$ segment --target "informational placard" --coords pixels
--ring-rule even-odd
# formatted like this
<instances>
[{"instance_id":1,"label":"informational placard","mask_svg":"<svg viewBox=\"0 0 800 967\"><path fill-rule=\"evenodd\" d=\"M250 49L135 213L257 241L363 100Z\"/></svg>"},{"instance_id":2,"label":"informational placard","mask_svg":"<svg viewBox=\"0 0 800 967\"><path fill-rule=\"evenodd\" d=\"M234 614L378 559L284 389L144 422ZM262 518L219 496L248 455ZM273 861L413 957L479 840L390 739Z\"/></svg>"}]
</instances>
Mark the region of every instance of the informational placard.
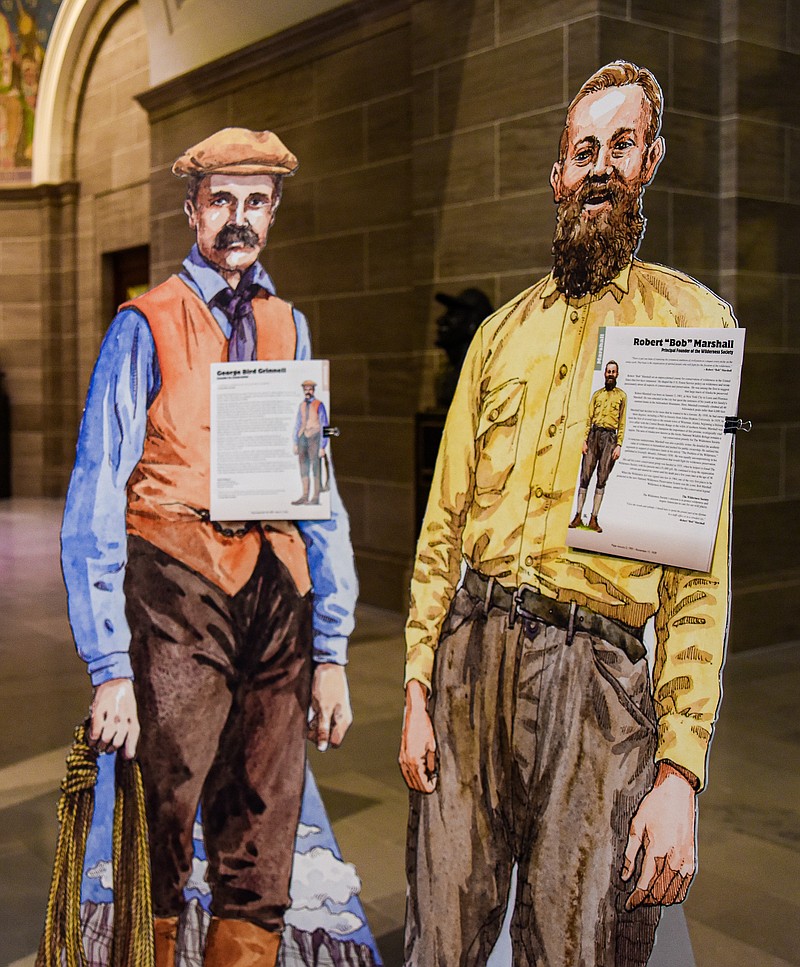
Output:
<instances>
[{"instance_id":1,"label":"informational placard","mask_svg":"<svg viewBox=\"0 0 800 967\"><path fill-rule=\"evenodd\" d=\"M329 362L325 360L290 361L212 364L211 369L211 475L210 516L215 521L330 519L329 462L330 441L325 434L330 412Z\"/></svg>"},{"instance_id":2,"label":"informational placard","mask_svg":"<svg viewBox=\"0 0 800 967\"><path fill-rule=\"evenodd\" d=\"M571 547L706 571L710 570L733 436L724 432L726 418L736 416L745 333L739 329L608 327L600 330L591 398L586 400L586 428L572 520L565 540Z\"/></svg>"}]
</instances>

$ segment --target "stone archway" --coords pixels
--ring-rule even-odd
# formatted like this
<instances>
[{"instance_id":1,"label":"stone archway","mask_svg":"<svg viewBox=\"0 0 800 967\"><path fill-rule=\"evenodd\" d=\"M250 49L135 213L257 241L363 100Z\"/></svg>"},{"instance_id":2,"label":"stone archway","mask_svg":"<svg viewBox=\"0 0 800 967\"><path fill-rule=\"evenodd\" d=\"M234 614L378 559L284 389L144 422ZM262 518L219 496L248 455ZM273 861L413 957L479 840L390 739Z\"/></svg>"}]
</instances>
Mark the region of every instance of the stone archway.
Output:
<instances>
[{"instance_id":1,"label":"stone archway","mask_svg":"<svg viewBox=\"0 0 800 967\"><path fill-rule=\"evenodd\" d=\"M279 0L270 4L259 0L139 0L147 30L150 55L150 82L156 85L260 40L283 31L340 5L342 0ZM35 123L32 179L34 184L63 182L72 178L73 138L82 81L93 51L106 26L129 0L63 0L51 34L41 76Z\"/></svg>"},{"instance_id":2,"label":"stone archway","mask_svg":"<svg viewBox=\"0 0 800 967\"><path fill-rule=\"evenodd\" d=\"M34 133L32 180L34 184L63 182L73 179L74 142L77 114L84 77L93 52L106 26L129 0L63 0L54 24L43 65L38 94Z\"/></svg>"}]
</instances>

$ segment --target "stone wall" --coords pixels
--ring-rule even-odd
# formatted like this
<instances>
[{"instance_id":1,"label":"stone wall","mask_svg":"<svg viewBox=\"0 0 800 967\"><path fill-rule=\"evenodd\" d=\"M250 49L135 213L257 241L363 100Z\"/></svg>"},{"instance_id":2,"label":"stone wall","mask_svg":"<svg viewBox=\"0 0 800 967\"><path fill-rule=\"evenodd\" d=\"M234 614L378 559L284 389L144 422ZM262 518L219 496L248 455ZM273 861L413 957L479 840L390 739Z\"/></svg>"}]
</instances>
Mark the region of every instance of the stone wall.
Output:
<instances>
[{"instance_id":1,"label":"stone wall","mask_svg":"<svg viewBox=\"0 0 800 967\"><path fill-rule=\"evenodd\" d=\"M800 638L800 624L796 604L800 588L800 561L797 544L800 503L800 321L796 309L800 291L800 4L795 0L776 0L765 5L740 2L722 6L721 39L721 192L723 217L720 268L722 290L735 306L740 324L748 329L740 413L756 422L754 431L737 439L736 514L734 533L734 579L733 646L738 649Z\"/></svg>"},{"instance_id":2,"label":"stone wall","mask_svg":"<svg viewBox=\"0 0 800 967\"><path fill-rule=\"evenodd\" d=\"M147 92L136 107L132 96L147 86L144 32L138 6L129 6L105 33L90 67L78 119L76 174L81 186L75 283L69 255L75 215L70 188L0 191L4 233L0 243L0 366L6 367L15 403L15 490L19 493L58 492L89 370L107 319L102 310L102 253L150 241L153 283L172 273L193 241L182 212L183 186L168 170L181 150L226 124L275 128L300 158L300 172L289 181L265 259L280 292L309 316L316 354L332 358L334 421L343 432L334 449L340 483L351 514L364 601L403 610L414 543L414 413L433 405L433 378L443 356L434 348L435 293L478 285L497 306L548 270L554 211L548 180L567 103L590 72L614 57L632 59L653 69L664 88L666 157L644 201L649 226L640 255L688 271L732 302L748 335L741 413L757 422L755 431L737 440L733 647L741 648L800 637L793 605L800 579L794 543L800 488L797 361L800 343L792 299L800 294L800 234L797 229L800 165L800 15L797 0L771 0L767 6L727 0L562 0L359 0Z\"/></svg>"},{"instance_id":3,"label":"stone wall","mask_svg":"<svg viewBox=\"0 0 800 967\"><path fill-rule=\"evenodd\" d=\"M64 489L63 468L72 436L70 403L74 393L74 347L66 336L74 327L74 274L71 261L62 257L74 247L76 184L0 189L0 362L11 403L11 425L12 493L33 496L58 496Z\"/></svg>"},{"instance_id":4,"label":"stone wall","mask_svg":"<svg viewBox=\"0 0 800 967\"><path fill-rule=\"evenodd\" d=\"M109 325L113 309L104 293L109 281L103 278L103 255L148 243L150 235L149 216L150 136L146 113L134 98L149 86L147 37L141 10L136 3L122 9L105 30L90 62L79 104L75 139L74 170L81 189L78 208L77 281L78 400L81 408L100 342Z\"/></svg>"}]
</instances>

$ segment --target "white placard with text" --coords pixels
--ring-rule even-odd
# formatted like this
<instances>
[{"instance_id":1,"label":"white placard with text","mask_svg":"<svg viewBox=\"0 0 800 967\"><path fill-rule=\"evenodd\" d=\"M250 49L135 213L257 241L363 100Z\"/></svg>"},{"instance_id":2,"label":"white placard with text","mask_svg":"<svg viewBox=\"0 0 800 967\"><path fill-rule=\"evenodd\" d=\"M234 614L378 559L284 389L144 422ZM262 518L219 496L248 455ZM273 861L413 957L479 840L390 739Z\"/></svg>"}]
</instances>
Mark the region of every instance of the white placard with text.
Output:
<instances>
[{"instance_id":1,"label":"white placard with text","mask_svg":"<svg viewBox=\"0 0 800 967\"><path fill-rule=\"evenodd\" d=\"M618 459L613 462L597 517L602 532L590 529L598 473L596 469L588 488L580 526L570 526L565 542L571 547L705 571L711 567L733 435L724 432L726 417L736 416L745 336L744 329L610 327L600 330L592 392L605 388L606 368L611 360L618 365L617 387L625 394L625 429ZM576 496L580 486L580 472L576 484ZM588 422L590 402L586 400Z\"/></svg>"},{"instance_id":2,"label":"white placard with text","mask_svg":"<svg viewBox=\"0 0 800 967\"><path fill-rule=\"evenodd\" d=\"M330 441L321 431L329 423L330 405L329 360L293 360L212 364L211 369L211 475L210 516L216 521L329 519L331 515L328 484Z\"/></svg>"}]
</instances>

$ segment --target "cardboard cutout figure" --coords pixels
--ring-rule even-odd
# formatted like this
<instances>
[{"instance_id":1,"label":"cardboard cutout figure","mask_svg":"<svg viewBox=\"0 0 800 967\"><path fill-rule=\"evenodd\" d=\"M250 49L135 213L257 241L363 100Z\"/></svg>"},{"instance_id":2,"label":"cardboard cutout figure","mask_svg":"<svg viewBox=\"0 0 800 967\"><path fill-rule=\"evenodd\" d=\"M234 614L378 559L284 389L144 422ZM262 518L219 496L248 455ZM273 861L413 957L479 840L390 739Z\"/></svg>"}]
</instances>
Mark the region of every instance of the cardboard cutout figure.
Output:
<instances>
[{"instance_id":1,"label":"cardboard cutout figure","mask_svg":"<svg viewBox=\"0 0 800 967\"><path fill-rule=\"evenodd\" d=\"M717 712L728 615L728 499L724 500L710 574L568 549L566 542L586 424L598 330L602 326L734 326L730 306L681 272L634 258L644 227L640 201L664 154L661 90L650 71L615 61L589 77L569 107L551 182L558 208L552 273L488 317L471 344L448 417L417 552L407 630L406 703L400 762L412 794L409 830L406 962L409 967L486 964L510 903L513 964L644 966L650 955L662 905L683 901L695 870L695 796L705 783L707 750ZM649 622L655 638L652 674L643 641Z\"/></svg>"},{"instance_id":2,"label":"cardboard cutout figure","mask_svg":"<svg viewBox=\"0 0 800 967\"><path fill-rule=\"evenodd\" d=\"M324 902L340 937L363 927L363 911L353 908L355 872L341 864L313 781L304 782L306 733L321 750L340 744L352 720L344 666L357 590L347 516L331 475L331 520L284 523L211 521L209 513L210 365L225 361L309 359L309 330L303 314L276 296L272 281L257 260L275 218L285 177L294 173L298 162L274 133L226 128L190 149L176 161L172 172L188 179L185 210L197 240L178 274L120 309L104 341L89 389L62 529L62 559L75 642L95 685L90 737L99 749L137 757L141 765L150 838L156 964L173 967L182 915L183 958L193 951L199 963L200 931L187 930L188 899L210 895L211 920L204 952L206 965L275 965L285 922L325 928ZM293 862L296 874L314 861L341 866L337 890L320 893L316 922L301 901L294 921L288 913ZM89 850L88 878L103 886L103 848Z\"/></svg>"}]
</instances>

